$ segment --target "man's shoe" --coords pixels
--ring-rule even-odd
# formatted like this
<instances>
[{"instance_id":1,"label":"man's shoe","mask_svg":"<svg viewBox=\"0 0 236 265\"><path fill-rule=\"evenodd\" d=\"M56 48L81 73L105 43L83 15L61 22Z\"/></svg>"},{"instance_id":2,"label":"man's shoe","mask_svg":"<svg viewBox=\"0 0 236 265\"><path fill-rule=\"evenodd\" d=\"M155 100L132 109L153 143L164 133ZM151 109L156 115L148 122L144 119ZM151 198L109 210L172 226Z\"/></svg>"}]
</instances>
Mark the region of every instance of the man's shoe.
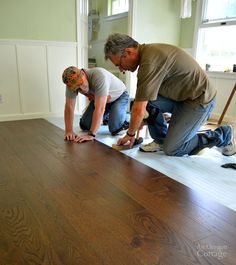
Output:
<instances>
[{"instance_id":1,"label":"man's shoe","mask_svg":"<svg viewBox=\"0 0 236 265\"><path fill-rule=\"evenodd\" d=\"M103 119L103 124L104 126L108 125L108 119Z\"/></svg>"},{"instance_id":2,"label":"man's shoe","mask_svg":"<svg viewBox=\"0 0 236 265\"><path fill-rule=\"evenodd\" d=\"M236 129L235 125L228 125L232 128L231 129L232 136L230 144L224 147L222 151L222 154L226 156L231 156L235 154L236 154Z\"/></svg>"},{"instance_id":3,"label":"man's shoe","mask_svg":"<svg viewBox=\"0 0 236 265\"><path fill-rule=\"evenodd\" d=\"M154 141L148 144L144 144L139 147L139 150L143 152L154 152L161 151L163 150L162 145L157 143Z\"/></svg>"},{"instance_id":4,"label":"man's shoe","mask_svg":"<svg viewBox=\"0 0 236 265\"><path fill-rule=\"evenodd\" d=\"M115 131L111 133L112 135L113 136L114 136L120 133L121 132L122 132L128 129L129 127L129 122L125 121L121 127Z\"/></svg>"}]
</instances>

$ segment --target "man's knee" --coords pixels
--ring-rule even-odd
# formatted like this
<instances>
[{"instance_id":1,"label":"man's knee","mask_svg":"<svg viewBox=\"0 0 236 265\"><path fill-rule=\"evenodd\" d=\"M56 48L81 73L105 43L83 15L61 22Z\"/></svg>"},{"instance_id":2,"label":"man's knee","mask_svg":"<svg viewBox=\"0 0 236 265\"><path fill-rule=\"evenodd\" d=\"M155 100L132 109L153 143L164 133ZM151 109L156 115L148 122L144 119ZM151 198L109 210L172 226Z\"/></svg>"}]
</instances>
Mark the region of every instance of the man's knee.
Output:
<instances>
[{"instance_id":1,"label":"man's knee","mask_svg":"<svg viewBox=\"0 0 236 265\"><path fill-rule=\"evenodd\" d=\"M180 155L179 150L180 152L179 148L176 148L176 146L171 145L167 143L168 144L164 143L163 146L163 151L166 155L171 156L183 156L181 155Z\"/></svg>"},{"instance_id":2,"label":"man's knee","mask_svg":"<svg viewBox=\"0 0 236 265\"><path fill-rule=\"evenodd\" d=\"M90 128L90 126L86 125L83 121L81 118L79 124L81 129L84 130L89 130Z\"/></svg>"}]
</instances>

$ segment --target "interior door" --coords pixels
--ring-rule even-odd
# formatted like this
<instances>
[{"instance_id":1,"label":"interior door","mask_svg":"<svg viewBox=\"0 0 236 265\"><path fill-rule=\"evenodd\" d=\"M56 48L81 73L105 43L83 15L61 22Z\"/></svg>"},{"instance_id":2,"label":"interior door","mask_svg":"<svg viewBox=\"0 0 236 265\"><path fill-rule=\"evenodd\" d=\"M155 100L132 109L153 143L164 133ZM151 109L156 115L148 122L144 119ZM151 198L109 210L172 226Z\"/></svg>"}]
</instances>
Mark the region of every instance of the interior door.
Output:
<instances>
[{"instance_id":1,"label":"interior door","mask_svg":"<svg viewBox=\"0 0 236 265\"><path fill-rule=\"evenodd\" d=\"M88 64L88 0L76 0L76 9L77 29L77 64L78 68L87 68ZM79 95L78 103L76 109L77 109L79 114L81 115L86 107L87 103L87 98L80 94Z\"/></svg>"}]
</instances>

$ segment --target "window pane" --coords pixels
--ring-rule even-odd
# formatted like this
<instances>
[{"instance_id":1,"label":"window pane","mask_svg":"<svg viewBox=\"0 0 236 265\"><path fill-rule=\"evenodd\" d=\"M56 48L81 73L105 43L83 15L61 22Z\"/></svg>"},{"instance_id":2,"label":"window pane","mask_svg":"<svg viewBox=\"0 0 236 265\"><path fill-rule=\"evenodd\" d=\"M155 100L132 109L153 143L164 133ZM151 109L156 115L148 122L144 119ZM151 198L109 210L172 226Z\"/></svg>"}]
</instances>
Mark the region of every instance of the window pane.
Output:
<instances>
[{"instance_id":1,"label":"window pane","mask_svg":"<svg viewBox=\"0 0 236 265\"><path fill-rule=\"evenodd\" d=\"M233 64L236 64L236 37L235 39L236 33L236 28L235 24L230 26L224 26L209 28L204 28L200 29L199 35L199 39L197 53L197 60L204 69L206 64L210 64L210 71L225 71L227 68L232 70Z\"/></svg>"},{"instance_id":2,"label":"window pane","mask_svg":"<svg viewBox=\"0 0 236 265\"><path fill-rule=\"evenodd\" d=\"M111 9L112 11L112 15L118 14L120 13L127 12L129 9L129 0L112 0L111 6L112 5Z\"/></svg>"},{"instance_id":3,"label":"window pane","mask_svg":"<svg viewBox=\"0 0 236 265\"><path fill-rule=\"evenodd\" d=\"M112 3L112 15L119 13L119 1L117 0L113 0Z\"/></svg>"},{"instance_id":4,"label":"window pane","mask_svg":"<svg viewBox=\"0 0 236 265\"><path fill-rule=\"evenodd\" d=\"M236 18L236 0L209 0L207 1L206 2L206 7L205 11L204 20L210 21L215 20L223 20L232 18Z\"/></svg>"}]
</instances>

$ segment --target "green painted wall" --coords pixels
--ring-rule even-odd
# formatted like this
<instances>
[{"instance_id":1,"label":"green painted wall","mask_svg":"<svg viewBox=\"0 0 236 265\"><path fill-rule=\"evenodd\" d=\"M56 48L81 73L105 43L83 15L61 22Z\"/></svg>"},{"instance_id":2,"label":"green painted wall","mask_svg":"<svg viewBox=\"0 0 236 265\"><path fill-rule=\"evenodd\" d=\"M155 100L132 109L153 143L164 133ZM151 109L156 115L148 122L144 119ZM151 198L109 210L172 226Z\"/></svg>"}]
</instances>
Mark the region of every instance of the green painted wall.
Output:
<instances>
[{"instance_id":1,"label":"green painted wall","mask_svg":"<svg viewBox=\"0 0 236 265\"><path fill-rule=\"evenodd\" d=\"M194 33L197 1L192 1L192 14L191 18L184 19L180 19L180 11L181 1L177 0L162 0L148 1L148 6L145 0L136 0L137 2L138 19L137 22L137 31L136 35L139 42L164 42L176 45L182 48L193 48L193 43Z\"/></svg>"},{"instance_id":2,"label":"green painted wall","mask_svg":"<svg viewBox=\"0 0 236 265\"><path fill-rule=\"evenodd\" d=\"M0 39L16 39L39 40L62 41L76 41L76 0L0 0Z\"/></svg>"},{"instance_id":3,"label":"green painted wall","mask_svg":"<svg viewBox=\"0 0 236 265\"><path fill-rule=\"evenodd\" d=\"M65 41L76 41L76 0L0 0L0 39L17 39L40 40ZM151 1L146 6L146 1L138 0L138 10L139 14L138 25L138 29L143 28L144 35L138 30L140 35L140 39L144 39L148 36L151 41L159 42L159 41L177 44L183 48L193 48L193 43L194 29L196 10L196 1L192 2L192 17L188 19L184 19L178 20L179 10L179 0L159 0ZM127 19L123 19L107 23L106 22L107 32L116 31L122 32L126 29ZM101 16L105 16L105 9L106 1L100 0L97 3L101 12ZM100 34L99 39L107 35L105 30Z\"/></svg>"},{"instance_id":4,"label":"green painted wall","mask_svg":"<svg viewBox=\"0 0 236 265\"><path fill-rule=\"evenodd\" d=\"M197 1L193 2L192 0L192 14L191 18L181 19L181 26L180 37L179 46L182 48L192 48L193 46L194 31L195 25L196 9Z\"/></svg>"},{"instance_id":5,"label":"green painted wall","mask_svg":"<svg viewBox=\"0 0 236 265\"><path fill-rule=\"evenodd\" d=\"M180 0L157 0L153 1L141 0L136 0L137 6L137 27L135 30L136 39L141 43L143 42L150 43L150 42L167 43L178 45L179 41L181 22L179 17L180 9Z\"/></svg>"}]
</instances>

